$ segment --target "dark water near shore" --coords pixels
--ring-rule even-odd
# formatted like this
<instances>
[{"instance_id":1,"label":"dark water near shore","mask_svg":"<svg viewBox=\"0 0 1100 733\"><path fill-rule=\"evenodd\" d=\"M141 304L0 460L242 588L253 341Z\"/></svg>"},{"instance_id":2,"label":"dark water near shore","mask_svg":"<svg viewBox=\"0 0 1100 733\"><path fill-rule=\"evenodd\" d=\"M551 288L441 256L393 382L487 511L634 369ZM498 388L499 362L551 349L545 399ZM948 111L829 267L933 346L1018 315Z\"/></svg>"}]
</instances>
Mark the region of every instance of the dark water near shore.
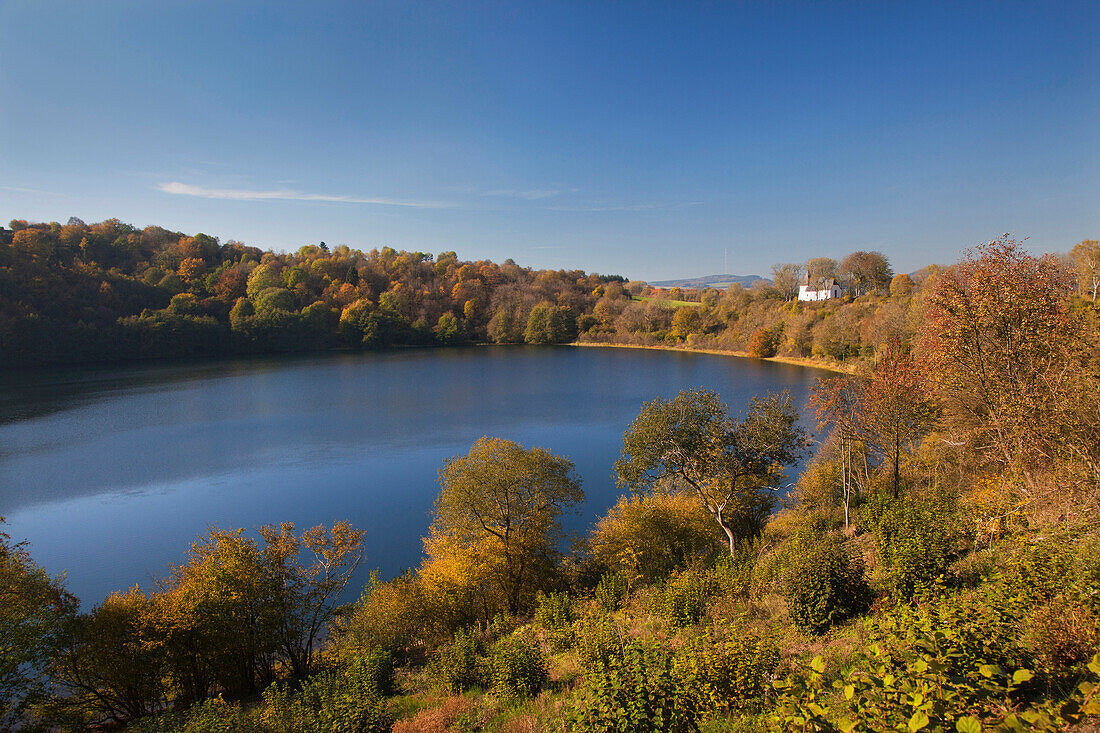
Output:
<instances>
[{"instance_id":1,"label":"dark water near shore","mask_svg":"<svg viewBox=\"0 0 1100 733\"><path fill-rule=\"evenodd\" d=\"M29 541L32 557L52 573L67 572L67 585L89 608L110 592L164 576L169 563L182 562L192 540L209 527L233 528L292 521L300 528L346 519L367 531L366 559L354 594L375 567L387 578L418 562L443 459L464 453L479 436L490 435L545 448L574 460L588 499L579 515L566 518L571 529L585 529L618 498L612 474L624 431L645 401L691 387L715 389L735 413L765 390L790 389L801 406L819 370L712 355L622 349L489 347L180 364L110 367L0 375L0 509L12 539Z\"/></svg>"}]
</instances>

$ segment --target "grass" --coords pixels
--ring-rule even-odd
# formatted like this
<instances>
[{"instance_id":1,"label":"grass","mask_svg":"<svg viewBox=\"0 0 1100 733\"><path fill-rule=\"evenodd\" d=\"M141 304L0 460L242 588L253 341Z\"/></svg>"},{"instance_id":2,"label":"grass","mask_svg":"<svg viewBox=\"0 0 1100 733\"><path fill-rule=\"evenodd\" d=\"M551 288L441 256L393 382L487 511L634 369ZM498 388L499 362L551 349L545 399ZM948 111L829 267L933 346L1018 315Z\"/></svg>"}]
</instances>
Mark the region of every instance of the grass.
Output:
<instances>
[{"instance_id":1,"label":"grass","mask_svg":"<svg viewBox=\"0 0 1100 733\"><path fill-rule=\"evenodd\" d=\"M632 300L650 303L666 309L673 310L687 306L698 307L702 304L698 302L692 302L680 300L672 300L664 298L660 298L637 296L633 296Z\"/></svg>"}]
</instances>

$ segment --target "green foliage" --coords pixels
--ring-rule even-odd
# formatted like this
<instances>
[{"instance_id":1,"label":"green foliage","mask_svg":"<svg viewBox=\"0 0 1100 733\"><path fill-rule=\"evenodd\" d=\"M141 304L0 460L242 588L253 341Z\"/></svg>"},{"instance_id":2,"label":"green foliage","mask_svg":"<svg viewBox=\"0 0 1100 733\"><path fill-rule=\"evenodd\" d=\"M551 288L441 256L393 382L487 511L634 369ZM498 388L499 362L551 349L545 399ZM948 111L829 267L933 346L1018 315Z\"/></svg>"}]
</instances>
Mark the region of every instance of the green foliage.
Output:
<instances>
[{"instance_id":1,"label":"green foliage","mask_svg":"<svg viewBox=\"0 0 1100 733\"><path fill-rule=\"evenodd\" d=\"M482 651L479 633L472 628L457 631L452 642L438 649L430 661L429 670L431 677L437 682L452 692L460 692L475 687L484 686L486 679L486 670L481 658Z\"/></svg>"},{"instance_id":2,"label":"green foliage","mask_svg":"<svg viewBox=\"0 0 1100 733\"><path fill-rule=\"evenodd\" d=\"M887 585L895 599L904 600L931 589L946 574L949 567L958 554L959 535L955 500L949 495L936 494L925 498L905 497L896 501L879 494L860 511L874 530L879 559L884 566Z\"/></svg>"},{"instance_id":3,"label":"green foliage","mask_svg":"<svg viewBox=\"0 0 1100 733\"><path fill-rule=\"evenodd\" d=\"M569 308L562 306L555 306L548 303L542 303L531 309L523 339L530 344L548 344L565 343L574 339L577 334L576 319L575 315Z\"/></svg>"},{"instance_id":4,"label":"green foliage","mask_svg":"<svg viewBox=\"0 0 1100 733\"><path fill-rule=\"evenodd\" d=\"M570 626L575 619L575 606L573 598L567 593L561 592L553 592L545 594L540 591L536 597L537 606L535 613L535 621L544 628L552 630L561 630Z\"/></svg>"},{"instance_id":5,"label":"green foliage","mask_svg":"<svg viewBox=\"0 0 1100 733\"><path fill-rule=\"evenodd\" d=\"M698 730L698 711L692 679L680 676L671 653L659 643L630 640L605 662L598 662L586 671L568 719L568 724L573 731L588 733L604 732L641 733L660 731L676 733Z\"/></svg>"},{"instance_id":6,"label":"green foliage","mask_svg":"<svg viewBox=\"0 0 1100 733\"><path fill-rule=\"evenodd\" d=\"M550 643L556 650L563 650L571 647L574 642L574 637L572 625L576 619L576 605L574 599L568 593L560 592L552 592L544 595L540 590L536 597L535 622L546 631Z\"/></svg>"},{"instance_id":7,"label":"green foliage","mask_svg":"<svg viewBox=\"0 0 1100 733\"><path fill-rule=\"evenodd\" d=\"M654 598L654 611L674 626L685 627L698 623L705 611L707 602L716 590L716 584L710 573L700 570L689 570L671 577Z\"/></svg>"},{"instance_id":8,"label":"green foliage","mask_svg":"<svg viewBox=\"0 0 1100 733\"><path fill-rule=\"evenodd\" d=\"M536 643L523 634L515 633L500 640L492 647L489 659L490 678L494 692L505 700L517 701L535 696L545 685L548 679L548 666L546 658Z\"/></svg>"},{"instance_id":9,"label":"green foliage","mask_svg":"<svg viewBox=\"0 0 1100 733\"><path fill-rule=\"evenodd\" d=\"M276 684L264 691L264 706L261 715L265 730L274 733L370 733L389 731L392 724L384 701L375 685L376 670L365 663L348 667L332 672L325 672L306 681L297 692L290 692L287 687Z\"/></svg>"},{"instance_id":10,"label":"green foliage","mask_svg":"<svg viewBox=\"0 0 1100 733\"><path fill-rule=\"evenodd\" d=\"M695 696L698 709L710 716L724 716L759 708L771 677L779 662L780 656L775 640L767 635L734 626L729 629L730 639L714 640L699 636L683 646L676 655L675 664L679 678L692 681L691 690Z\"/></svg>"},{"instance_id":11,"label":"green foliage","mask_svg":"<svg viewBox=\"0 0 1100 733\"><path fill-rule=\"evenodd\" d=\"M588 614L578 619L573 626L576 641L575 648L582 666L586 669L591 669L596 666L608 664L613 657L620 652L624 642L622 633L611 616L606 613L601 613L597 608L597 612Z\"/></svg>"},{"instance_id":12,"label":"green foliage","mask_svg":"<svg viewBox=\"0 0 1100 733\"><path fill-rule=\"evenodd\" d=\"M653 583L689 566L710 561L720 553L725 539L709 513L694 496L679 492L622 496L606 515L599 520L590 535L588 545L593 557L599 564L613 572L618 571L642 582Z\"/></svg>"},{"instance_id":13,"label":"green foliage","mask_svg":"<svg viewBox=\"0 0 1100 733\"><path fill-rule=\"evenodd\" d=\"M865 578L862 562L852 558L841 542L832 538L823 538L817 546L799 555L790 568L784 581L784 592L792 621L798 629L812 633L821 633L836 624L866 611L871 601L871 590Z\"/></svg>"},{"instance_id":14,"label":"green foliage","mask_svg":"<svg viewBox=\"0 0 1100 733\"><path fill-rule=\"evenodd\" d=\"M612 613L620 609L629 595L629 579L622 571L603 574L594 591L594 596L597 603L606 613Z\"/></svg>"},{"instance_id":15,"label":"green foliage","mask_svg":"<svg viewBox=\"0 0 1100 733\"><path fill-rule=\"evenodd\" d=\"M772 489L782 477L782 467L795 462L803 453L806 440L804 431L797 424L797 413L789 393L752 398L748 414L739 420L730 419L727 408L716 392L696 389L682 391L672 400L656 399L646 404L624 434L620 460L615 462L619 484L636 492L651 491L667 484L691 490L727 535L730 554L734 554L738 541L751 538L761 530L775 503Z\"/></svg>"}]
</instances>

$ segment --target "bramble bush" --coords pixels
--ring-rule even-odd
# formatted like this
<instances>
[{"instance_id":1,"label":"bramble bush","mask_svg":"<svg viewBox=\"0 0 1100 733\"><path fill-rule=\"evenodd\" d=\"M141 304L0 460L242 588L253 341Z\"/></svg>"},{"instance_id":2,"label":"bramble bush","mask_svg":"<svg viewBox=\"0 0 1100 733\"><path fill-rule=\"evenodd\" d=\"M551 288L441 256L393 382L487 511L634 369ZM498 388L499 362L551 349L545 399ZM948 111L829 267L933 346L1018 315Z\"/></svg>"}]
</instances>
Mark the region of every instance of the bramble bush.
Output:
<instances>
[{"instance_id":1,"label":"bramble bush","mask_svg":"<svg viewBox=\"0 0 1100 733\"><path fill-rule=\"evenodd\" d=\"M678 675L671 652L657 642L630 640L606 661L599 661L587 670L568 717L569 729L581 733L649 733L653 731L680 733L697 730L698 715L692 679Z\"/></svg>"},{"instance_id":2,"label":"bramble bush","mask_svg":"<svg viewBox=\"0 0 1100 733\"><path fill-rule=\"evenodd\" d=\"M790 616L795 626L801 631L819 634L836 624L865 612L871 603L871 590L865 578L862 562L851 557L840 540L825 536L815 548L807 550L794 560L784 579L784 591Z\"/></svg>"},{"instance_id":3,"label":"bramble bush","mask_svg":"<svg viewBox=\"0 0 1100 733\"><path fill-rule=\"evenodd\" d=\"M705 711L710 716L726 716L736 712L743 712L760 705L770 677L777 667L780 657L776 641L767 635L738 629L736 637L718 641L702 637L696 638L685 644L676 655L674 663L678 678L693 681L692 689L699 712Z\"/></svg>"},{"instance_id":4,"label":"bramble bush","mask_svg":"<svg viewBox=\"0 0 1100 733\"><path fill-rule=\"evenodd\" d=\"M473 629L459 629L450 643L439 648L429 662L429 676L452 692L459 692L483 685L485 680L485 670L480 657L481 647L479 633Z\"/></svg>"},{"instance_id":5,"label":"bramble bush","mask_svg":"<svg viewBox=\"0 0 1100 733\"><path fill-rule=\"evenodd\" d=\"M387 711L386 704L376 685L379 670L377 663L366 661L334 671L322 673L304 682L298 692L291 692L286 685L274 684L264 692L264 707L261 717L266 730L276 733L379 733L389 730L392 722Z\"/></svg>"},{"instance_id":6,"label":"bramble bush","mask_svg":"<svg viewBox=\"0 0 1100 733\"><path fill-rule=\"evenodd\" d=\"M536 643L531 639L518 632L500 640L492 647L489 661L490 677L494 692L503 699L515 701L532 697L542 690L548 679L548 666L546 658Z\"/></svg>"},{"instance_id":7,"label":"bramble bush","mask_svg":"<svg viewBox=\"0 0 1100 733\"><path fill-rule=\"evenodd\" d=\"M716 587L715 580L709 572L693 569L673 576L655 596L653 600L653 611L675 626L683 628L698 623L705 611L708 599L714 594Z\"/></svg>"},{"instance_id":8,"label":"bramble bush","mask_svg":"<svg viewBox=\"0 0 1100 733\"><path fill-rule=\"evenodd\" d=\"M573 624L576 651L581 664L586 670L597 664L606 664L614 654L618 653L623 645L622 633L611 616L602 612L598 607L595 612L584 615Z\"/></svg>"},{"instance_id":9,"label":"bramble bush","mask_svg":"<svg viewBox=\"0 0 1100 733\"><path fill-rule=\"evenodd\" d=\"M885 579L894 600L907 601L916 594L928 591L946 574L951 563L957 558L960 535L956 521L957 513L954 497L940 493L926 498L906 497L896 501L884 494L872 498L861 512L873 529L879 558L885 570Z\"/></svg>"},{"instance_id":10,"label":"bramble bush","mask_svg":"<svg viewBox=\"0 0 1100 733\"><path fill-rule=\"evenodd\" d=\"M572 626L576 616L574 599L568 594L563 592L553 592L545 595L540 591L536 597L537 606L535 613L535 622L546 630L548 641L555 650L563 651L573 645L574 637Z\"/></svg>"},{"instance_id":11,"label":"bramble bush","mask_svg":"<svg viewBox=\"0 0 1100 733\"><path fill-rule=\"evenodd\" d=\"M608 613L612 613L620 609L628 596L629 592L629 580L623 572L610 572L602 576L594 591L594 596L598 604Z\"/></svg>"}]
</instances>

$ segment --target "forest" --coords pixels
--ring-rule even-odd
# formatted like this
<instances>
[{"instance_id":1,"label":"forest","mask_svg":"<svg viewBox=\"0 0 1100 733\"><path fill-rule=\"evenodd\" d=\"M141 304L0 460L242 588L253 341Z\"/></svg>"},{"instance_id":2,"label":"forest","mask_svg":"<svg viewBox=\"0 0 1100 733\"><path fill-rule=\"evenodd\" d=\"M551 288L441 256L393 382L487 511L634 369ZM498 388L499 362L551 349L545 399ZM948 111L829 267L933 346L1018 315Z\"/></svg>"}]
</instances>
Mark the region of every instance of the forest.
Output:
<instances>
[{"instance_id":1,"label":"forest","mask_svg":"<svg viewBox=\"0 0 1100 733\"><path fill-rule=\"evenodd\" d=\"M870 731L1095 730L1100 721L1100 313L1096 300L1098 244L1088 239L1066 254L1035 257L1007 235L975 247L953 265L896 275L878 252L776 267L771 282L699 292L660 291L620 278L393 252L308 247L282 256L206 237L71 221L65 226L12 223L0 246L0 297L5 366L116 358L172 357L186 339L192 354L476 341L547 343L579 341L702 348L813 359L845 369L818 381L805 407L783 394L760 395L739 411L704 389L646 402L626 429L615 473L623 496L586 534L566 537L560 518L581 505L584 487L567 457L488 435L444 463L421 564L394 579L374 578L353 604L339 602L362 555L363 533L343 523L301 531L290 524L207 533L152 587L121 590L87 611L33 560L33 547L0 539L0 725L19 730L274 731ZM843 282L844 298L811 304L793 299L803 276ZM817 421L817 443L798 426L800 409ZM800 476L789 470L810 455Z\"/></svg>"}]
</instances>

